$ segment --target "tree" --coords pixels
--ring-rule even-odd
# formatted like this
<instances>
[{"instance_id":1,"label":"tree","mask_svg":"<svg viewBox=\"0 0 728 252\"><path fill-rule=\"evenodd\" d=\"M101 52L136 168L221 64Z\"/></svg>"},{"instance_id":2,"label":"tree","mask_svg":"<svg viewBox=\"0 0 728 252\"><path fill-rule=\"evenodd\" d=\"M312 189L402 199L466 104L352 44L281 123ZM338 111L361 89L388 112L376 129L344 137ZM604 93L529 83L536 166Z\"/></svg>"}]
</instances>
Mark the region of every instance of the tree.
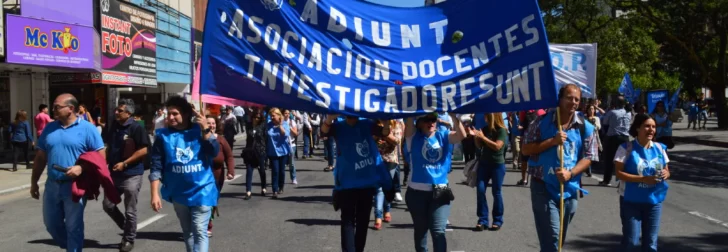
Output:
<instances>
[{"instance_id":1,"label":"tree","mask_svg":"<svg viewBox=\"0 0 728 252\"><path fill-rule=\"evenodd\" d=\"M598 43L597 82L597 91L600 97L617 92L618 87L625 73L630 73L635 87L645 90L662 89L675 90L679 84L678 75L660 66L660 46L652 37L653 32L652 27L646 20L612 17L613 2L602 0L539 0L550 43Z\"/></svg>"},{"instance_id":2,"label":"tree","mask_svg":"<svg viewBox=\"0 0 728 252\"><path fill-rule=\"evenodd\" d=\"M726 70L726 62L728 42L728 1L722 0L651 0L646 2L639 0L627 0L614 3L621 8L632 11L638 18L649 23L654 29L654 37L662 46L661 57L664 62L664 68L678 70L686 81L686 85L693 90L697 87L704 86L710 88L716 103L716 109L718 116L718 127L724 129L728 128L728 109L726 105L726 94L725 90L728 79L728 74Z\"/></svg>"}]
</instances>

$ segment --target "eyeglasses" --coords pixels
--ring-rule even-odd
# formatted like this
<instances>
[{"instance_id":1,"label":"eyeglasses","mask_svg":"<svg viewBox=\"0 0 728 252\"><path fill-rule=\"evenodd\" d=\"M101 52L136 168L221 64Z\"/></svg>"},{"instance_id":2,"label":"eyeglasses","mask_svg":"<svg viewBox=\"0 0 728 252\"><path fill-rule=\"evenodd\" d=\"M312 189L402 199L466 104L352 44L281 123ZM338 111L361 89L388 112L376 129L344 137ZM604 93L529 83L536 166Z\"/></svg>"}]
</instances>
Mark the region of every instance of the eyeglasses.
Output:
<instances>
[{"instance_id":1,"label":"eyeglasses","mask_svg":"<svg viewBox=\"0 0 728 252\"><path fill-rule=\"evenodd\" d=\"M55 105L54 104L53 109L57 111L58 110L62 109L63 108L69 107L72 105Z\"/></svg>"},{"instance_id":2,"label":"eyeglasses","mask_svg":"<svg viewBox=\"0 0 728 252\"><path fill-rule=\"evenodd\" d=\"M115 111L119 113L125 112L125 110L121 109L116 109Z\"/></svg>"}]
</instances>

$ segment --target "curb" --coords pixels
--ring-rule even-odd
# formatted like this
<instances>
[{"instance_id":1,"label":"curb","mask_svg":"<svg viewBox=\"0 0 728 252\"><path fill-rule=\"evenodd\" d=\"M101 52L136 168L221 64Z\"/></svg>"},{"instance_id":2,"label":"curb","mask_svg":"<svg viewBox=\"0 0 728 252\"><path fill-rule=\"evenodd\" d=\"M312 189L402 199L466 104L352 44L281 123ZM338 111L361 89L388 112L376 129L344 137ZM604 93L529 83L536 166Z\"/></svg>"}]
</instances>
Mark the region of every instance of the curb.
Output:
<instances>
[{"instance_id":1,"label":"curb","mask_svg":"<svg viewBox=\"0 0 728 252\"><path fill-rule=\"evenodd\" d=\"M728 163L716 162L702 158L698 157L694 157L680 154L674 154L670 153L669 156L671 160L673 160L681 162L690 164L706 166L708 167L720 169L726 167L728 167Z\"/></svg>"},{"instance_id":2,"label":"curb","mask_svg":"<svg viewBox=\"0 0 728 252\"><path fill-rule=\"evenodd\" d=\"M0 196L1 196L14 193L20 191L29 189L31 186L31 184L27 184L25 185L19 186L7 189L0 190ZM39 191L43 189L44 188L44 184L39 184Z\"/></svg>"}]
</instances>

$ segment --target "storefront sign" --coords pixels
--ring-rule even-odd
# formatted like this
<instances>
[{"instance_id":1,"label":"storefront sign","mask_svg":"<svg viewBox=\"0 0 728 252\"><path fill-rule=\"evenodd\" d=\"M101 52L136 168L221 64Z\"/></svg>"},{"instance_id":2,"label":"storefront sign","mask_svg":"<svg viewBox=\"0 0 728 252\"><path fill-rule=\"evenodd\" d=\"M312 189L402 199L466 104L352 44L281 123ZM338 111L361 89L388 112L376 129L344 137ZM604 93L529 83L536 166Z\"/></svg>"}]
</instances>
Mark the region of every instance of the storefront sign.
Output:
<instances>
[{"instance_id":1,"label":"storefront sign","mask_svg":"<svg viewBox=\"0 0 728 252\"><path fill-rule=\"evenodd\" d=\"M101 83L102 78L101 77L101 73L95 72L90 73L64 73L62 74L56 73L49 75L49 83L54 84L68 83L71 84L94 84Z\"/></svg>"},{"instance_id":2,"label":"storefront sign","mask_svg":"<svg viewBox=\"0 0 728 252\"><path fill-rule=\"evenodd\" d=\"M157 86L156 73L156 18L154 13L129 3L117 0L104 0L100 6L101 10L101 46L103 75L101 80L106 84Z\"/></svg>"},{"instance_id":3,"label":"storefront sign","mask_svg":"<svg viewBox=\"0 0 728 252\"><path fill-rule=\"evenodd\" d=\"M22 9L21 16L37 18L47 20L79 25L92 26L94 21L93 0L65 0L61 1L55 0L22 0L21 3Z\"/></svg>"},{"instance_id":4,"label":"storefront sign","mask_svg":"<svg viewBox=\"0 0 728 252\"><path fill-rule=\"evenodd\" d=\"M12 63L58 67L94 69L95 64L94 49L93 44L95 31L93 27L68 24L42 20L14 15L7 15L7 53L6 58L8 63Z\"/></svg>"}]
</instances>

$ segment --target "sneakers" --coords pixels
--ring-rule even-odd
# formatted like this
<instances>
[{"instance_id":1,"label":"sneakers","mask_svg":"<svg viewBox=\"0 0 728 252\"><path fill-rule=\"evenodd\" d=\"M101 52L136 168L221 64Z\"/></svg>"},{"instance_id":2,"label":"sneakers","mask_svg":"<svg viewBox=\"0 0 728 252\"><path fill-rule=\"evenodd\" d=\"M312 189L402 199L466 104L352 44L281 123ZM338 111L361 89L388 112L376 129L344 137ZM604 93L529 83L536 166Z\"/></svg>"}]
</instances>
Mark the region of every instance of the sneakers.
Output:
<instances>
[{"instance_id":1,"label":"sneakers","mask_svg":"<svg viewBox=\"0 0 728 252\"><path fill-rule=\"evenodd\" d=\"M132 251L134 246L133 243L127 241L123 241L120 245L120 247L119 251L123 252L127 252Z\"/></svg>"},{"instance_id":2,"label":"sneakers","mask_svg":"<svg viewBox=\"0 0 728 252\"><path fill-rule=\"evenodd\" d=\"M603 181L601 182L599 182L600 187L601 186L605 186L610 187L613 185L610 183L606 183Z\"/></svg>"},{"instance_id":3,"label":"sneakers","mask_svg":"<svg viewBox=\"0 0 728 252\"><path fill-rule=\"evenodd\" d=\"M526 180L519 180L516 185L519 186L524 186L528 185L528 181Z\"/></svg>"},{"instance_id":4,"label":"sneakers","mask_svg":"<svg viewBox=\"0 0 728 252\"><path fill-rule=\"evenodd\" d=\"M297 179L293 179L292 184L297 185L298 185Z\"/></svg>"},{"instance_id":5,"label":"sneakers","mask_svg":"<svg viewBox=\"0 0 728 252\"><path fill-rule=\"evenodd\" d=\"M397 192L395 195L395 197L394 201L397 202L401 202L403 200L401 194L402 193Z\"/></svg>"},{"instance_id":6,"label":"sneakers","mask_svg":"<svg viewBox=\"0 0 728 252\"><path fill-rule=\"evenodd\" d=\"M207 233L208 238L212 237L212 231L210 230L208 230Z\"/></svg>"}]
</instances>

